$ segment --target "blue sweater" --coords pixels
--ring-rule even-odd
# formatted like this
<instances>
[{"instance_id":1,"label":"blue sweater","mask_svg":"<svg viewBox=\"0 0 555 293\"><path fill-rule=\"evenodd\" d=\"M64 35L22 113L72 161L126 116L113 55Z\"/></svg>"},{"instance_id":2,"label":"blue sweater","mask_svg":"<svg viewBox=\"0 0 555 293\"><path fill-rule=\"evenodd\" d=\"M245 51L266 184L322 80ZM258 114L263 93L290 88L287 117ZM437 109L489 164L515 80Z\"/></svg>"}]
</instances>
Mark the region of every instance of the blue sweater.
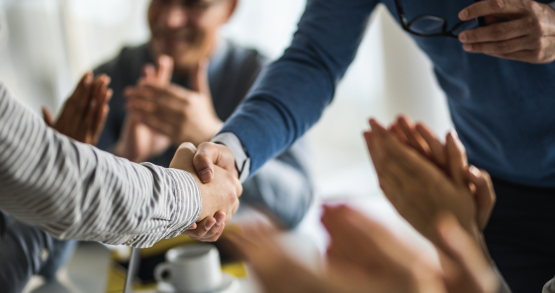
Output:
<instances>
[{"instance_id":1,"label":"blue sweater","mask_svg":"<svg viewBox=\"0 0 555 293\"><path fill-rule=\"evenodd\" d=\"M466 146L470 162L499 178L517 183L536 186L555 186L555 83L551 79L555 77L555 64L537 65L501 59L480 54L466 53L456 38L424 38L413 36L420 48L429 56L435 67L435 73L440 84L447 96L452 119L461 139ZM266 69L255 84L247 99L226 123L222 132L234 132L243 143L251 158L251 175L268 160L285 149L317 122L323 111L331 102L337 84L354 58L370 16L378 1L366 0L308 0L307 6L291 45L280 59ZM449 28L459 21L457 15L461 9L473 3L473 0L401 0L408 20L419 14L431 14L447 18ZM389 11L397 18L394 0L383 0Z\"/></svg>"}]
</instances>

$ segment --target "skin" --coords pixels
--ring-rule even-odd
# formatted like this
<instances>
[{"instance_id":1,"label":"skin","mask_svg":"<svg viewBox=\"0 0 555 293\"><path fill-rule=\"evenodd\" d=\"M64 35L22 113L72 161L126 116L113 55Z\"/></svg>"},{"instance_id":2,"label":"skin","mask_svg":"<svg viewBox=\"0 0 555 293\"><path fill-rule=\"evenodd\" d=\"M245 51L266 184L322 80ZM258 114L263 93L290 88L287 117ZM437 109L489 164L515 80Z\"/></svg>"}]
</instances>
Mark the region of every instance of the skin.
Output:
<instances>
[{"instance_id":1,"label":"skin","mask_svg":"<svg viewBox=\"0 0 555 293\"><path fill-rule=\"evenodd\" d=\"M322 222L330 234L331 244L327 254L328 264L323 272L314 272L295 261L277 245L272 231L261 227L246 228L242 234L234 233L230 235L229 239L238 252L251 263L266 293L291 292L429 292L445 292L442 276L438 267L428 260L424 259L418 252L398 239L384 227L353 209L345 206L325 207Z\"/></svg>"},{"instance_id":2,"label":"skin","mask_svg":"<svg viewBox=\"0 0 555 293\"><path fill-rule=\"evenodd\" d=\"M96 145L104 126L105 121L109 110L108 103L112 95L112 90L107 87L110 82L110 78L105 75L101 75L94 79L92 73L86 73L80 81L71 96L66 100L58 118L55 121L50 112L47 108L43 107L42 110L45 123L62 134L66 135L80 142Z\"/></svg>"},{"instance_id":3,"label":"skin","mask_svg":"<svg viewBox=\"0 0 555 293\"><path fill-rule=\"evenodd\" d=\"M230 19L237 6L238 0L201 0L195 1L173 0L153 0L149 7L148 18L151 34L150 46L155 56L168 55L174 59L177 71L185 75L192 71L198 64L200 60L204 60L209 58L215 46L218 36L218 29ZM200 4L192 4L187 7L186 2L197 2ZM206 3L211 4L206 7Z\"/></svg>"},{"instance_id":4,"label":"skin","mask_svg":"<svg viewBox=\"0 0 555 293\"><path fill-rule=\"evenodd\" d=\"M464 21L484 16L487 26L463 32L459 35L459 39L463 44L463 49L468 52L475 53L480 53L496 57L536 64L543 64L552 62L555 58L555 10L548 5L529 0L485 0L473 4L462 10L459 14L459 18Z\"/></svg>"},{"instance_id":5,"label":"skin","mask_svg":"<svg viewBox=\"0 0 555 293\"><path fill-rule=\"evenodd\" d=\"M196 147L190 143L184 143L178 149L169 167L188 171L197 181L202 197L202 209L197 222L202 223L197 225L196 229L184 233L199 241L214 241L218 239L223 231L226 223L228 223L232 216L237 211L239 204L238 198L242 192L242 185L237 179L236 174L219 167L215 166L216 178L211 183L207 184L202 183L196 175L192 162L196 151Z\"/></svg>"}]
</instances>

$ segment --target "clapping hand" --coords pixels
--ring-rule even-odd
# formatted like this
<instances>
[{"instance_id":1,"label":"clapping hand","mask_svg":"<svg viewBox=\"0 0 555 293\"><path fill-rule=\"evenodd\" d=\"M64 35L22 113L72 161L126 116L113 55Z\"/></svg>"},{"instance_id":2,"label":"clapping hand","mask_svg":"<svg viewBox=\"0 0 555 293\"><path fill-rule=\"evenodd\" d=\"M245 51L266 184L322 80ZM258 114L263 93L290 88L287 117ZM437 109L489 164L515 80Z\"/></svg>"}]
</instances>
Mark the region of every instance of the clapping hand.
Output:
<instances>
[{"instance_id":1,"label":"clapping hand","mask_svg":"<svg viewBox=\"0 0 555 293\"><path fill-rule=\"evenodd\" d=\"M326 207L322 220L331 237L331 243L327 254L328 264L323 272L314 272L292 259L283 249L278 246L272 232L260 227L245 228L243 234L231 233L229 239L240 254L250 262L261 282L265 293L330 292L354 293L365 292L395 293L399 292L416 293L437 293L446 292L440 268L409 245L401 241L379 223L366 217L354 209L344 206L339 207Z\"/></svg>"},{"instance_id":2,"label":"clapping hand","mask_svg":"<svg viewBox=\"0 0 555 293\"><path fill-rule=\"evenodd\" d=\"M200 62L190 74L190 90L177 85L169 83L163 84L152 82L148 79L141 80L137 86L126 91L127 107L129 111L140 116L143 123L152 129L170 138L174 145L178 145L184 142L191 142L197 146L203 142L209 141L222 128L223 123L218 117L214 108L208 83L207 62ZM160 58L172 59L170 57L164 56Z\"/></svg>"},{"instance_id":3,"label":"clapping hand","mask_svg":"<svg viewBox=\"0 0 555 293\"><path fill-rule=\"evenodd\" d=\"M463 43L463 49L468 52L485 54L496 57L538 64L553 62L555 58L555 11L550 5L528 0L484 0L473 4L462 10L459 14L459 18L464 21L484 17L487 25L483 27L462 32L459 36L459 40Z\"/></svg>"},{"instance_id":4,"label":"clapping hand","mask_svg":"<svg viewBox=\"0 0 555 293\"><path fill-rule=\"evenodd\" d=\"M112 90L107 88L111 78L105 75L101 75L94 79L92 73L86 73L82 78L74 91L65 103L58 118L54 120L50 111L46 108L42 107L43 116L46 124L61 133L81 142L93 145L96 144L104 127L104 124L109 110L108 103L112 95Z\"/></svg>"},{"instance_id":5,"label":"clapping hand","mask_svg":"<svg viewBox=\"0 0 555 293\"><path fill-rule=\"evenodd\" d=\"M171 140L166 136L155 131L143 123L141 115L134 111L127 111L126 117L120 138L116 144L114 150L115 154L135 162L141 162L160 155L166 151L171 145ZM157 85L162 87L170 84L173 71L173 60L167 56L161 56L158 60L156 68L150 64L145 66L142 79L138 83L146 82ZM133 88L127 88L124 94L127 98L134 91Z\"/></svg>"}]
</instances>

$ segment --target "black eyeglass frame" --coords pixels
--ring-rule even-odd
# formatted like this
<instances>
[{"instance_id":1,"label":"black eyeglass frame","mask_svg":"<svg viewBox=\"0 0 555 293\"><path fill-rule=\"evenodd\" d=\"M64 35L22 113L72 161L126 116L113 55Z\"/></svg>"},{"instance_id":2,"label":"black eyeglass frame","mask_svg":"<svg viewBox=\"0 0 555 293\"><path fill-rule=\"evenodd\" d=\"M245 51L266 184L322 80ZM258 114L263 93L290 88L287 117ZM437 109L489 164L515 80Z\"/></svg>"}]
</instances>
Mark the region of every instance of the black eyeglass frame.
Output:
<instances>
[{"instance_id":1,"label":"black eyeglass frame","mask_svg":"<svg viewBox=\"0 0 555 293\"><path fill-rule=\"evenodd\" d=\"M403 9L400 0L395 0L397 11L402 26L404 30L412 34L422 37L445 37L458 38L458 35L454 33L460 26L470 21L462 21L458 23L454 26L447 32L447 21L445 18L437 16L424 14L417 16L409 22L406 17ZM441 32L437 33L425 34L417 32L411 29L412 24L422 19L425 19L441 21L443 22ZM478 23L480 27L484 25L484 21L483 17L478 18ZM475 3L482 0L474 0Z\"/></svg>"}]
</instances>

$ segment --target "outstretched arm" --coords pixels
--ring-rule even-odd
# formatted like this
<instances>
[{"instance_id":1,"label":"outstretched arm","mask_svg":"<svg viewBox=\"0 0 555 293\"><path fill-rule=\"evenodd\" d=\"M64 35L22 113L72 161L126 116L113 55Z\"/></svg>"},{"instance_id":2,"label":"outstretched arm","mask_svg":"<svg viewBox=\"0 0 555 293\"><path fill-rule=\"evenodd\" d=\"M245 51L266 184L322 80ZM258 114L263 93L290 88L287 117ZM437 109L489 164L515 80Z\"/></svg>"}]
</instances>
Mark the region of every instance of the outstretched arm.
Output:
<instances>
[{"instance_id":1,"label":"outstretched arm","mask_svg":"<svg viewBox=\"0 0 555 293\"><path fill-rule=\"evenodd\" d=\"M201 218L201 212L208 215L228 208L212 203L212 211L202 209L204 200L200 194L211 194L210 186L199 183L196 176L182 170L162 168L151 164L138 165L99 150L91 146L76 142L46 127L42 121L23 106L10 97L4 87L0 86L0 208L20 220L38 226L57 238L101 241L110 244L123 244L140 247L150 246L160 239L177 236ZM237 202L228 197L229 216L235 211ZM239 188L218 185L227 192L240 193ZM232 177L220 173L217 179ZM189 164L190 172L193 164ZM225 171L217 169L219 173Z\"/></svg>"}]
</instances>

